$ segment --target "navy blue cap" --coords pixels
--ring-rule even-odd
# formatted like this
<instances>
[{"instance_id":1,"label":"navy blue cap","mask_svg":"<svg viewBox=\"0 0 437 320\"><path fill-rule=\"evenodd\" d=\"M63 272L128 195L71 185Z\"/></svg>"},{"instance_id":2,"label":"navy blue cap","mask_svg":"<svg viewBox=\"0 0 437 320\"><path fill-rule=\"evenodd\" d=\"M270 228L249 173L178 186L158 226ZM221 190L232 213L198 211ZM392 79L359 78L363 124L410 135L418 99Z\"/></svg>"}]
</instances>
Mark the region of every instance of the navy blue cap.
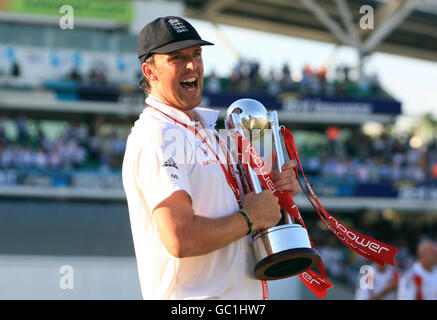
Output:
<instances>
[{"instance_id":1,"label":"navy blue cap","mask_svg":"<svg viewBox=\"0 0 437 320\"><path fill-rule=\"evenodd\" d=\"M190 47L196 45L213 45L213 43L203 40L192 25L183 18L175 16L167 16L155 19L144 27L139 33L137 50L138 58L142 64L148 58L155 53L168 53Z\"/></svg>"}]
</instances>

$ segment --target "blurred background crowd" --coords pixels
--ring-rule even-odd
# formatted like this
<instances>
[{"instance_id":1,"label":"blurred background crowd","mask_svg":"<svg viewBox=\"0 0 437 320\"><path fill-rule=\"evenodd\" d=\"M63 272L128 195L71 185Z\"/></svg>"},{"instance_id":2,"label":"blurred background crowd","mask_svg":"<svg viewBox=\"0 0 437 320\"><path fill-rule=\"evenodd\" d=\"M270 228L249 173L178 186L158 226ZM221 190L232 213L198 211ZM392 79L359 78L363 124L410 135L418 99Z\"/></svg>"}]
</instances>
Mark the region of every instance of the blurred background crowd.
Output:
<instances>
[{"instance_id":1,"label":"blurred background crowd","mask_svg":"<svg viewBox=\"0 0 437 320\"><path fill-rule=\"evenodd\" d=\"M411 133L405 133L399 136L391 135L388 127L376 136L366 135L361 128L352 130L331 126L324 132L319 134L320 141L316 144L299 143L299 151L305 172L314 176L343 178L352 177L361 182L395 182L403 180L412 180L418 182L437 182L437 137L425 143L416 143ZM120 170L124 152L127 127L109 127L99 131L94 124L76 122L58 123L56 129L43 120L28 119L24 117L12 118L2 117L0 121L0 168L84 168Z\"/></svg>"},{"instance_id":2,"label":"blurred background crowd","mask_svg":"<svg viewBox=\"0 0 437 320\"><path fill-rule=\"evenodd\" d=\"M49 124L50 130L45 130L42 124L47 121L29 120L23 117L12 119L4 118L0 120L0 168L7 169L89 169L103 169L120 170L125 147L126 137L119 135L115 129L107 133L94 132L93 127L83 123L73 122L65 124L61 123L58 130L54 130Z\"/></svg>"},{"instance_id":3,"label":"blurred background crowd","mask_svg":"<svg viewBox=\"0 0 437 320\"><path fill-rule=\"evenodd\" d=\"M205 75L204 84L204 89L211 93L229 92L250 93L267 93L275 96L286 93L293 93L307 96L330 97L379 98L392 99L391 95L385 91L381 84L377 73L368 74L364 73L358 75L356 69L346 64L338 64L333 71L330 66L317 67L307 64L295 70L289 62L275 69L262 67L259 62L241 58L229 75L219 77L213 69ZM123 84L136 85L142 76L139 71L124 77L118 77L118 72L112 72L108 62L98 60L86 70L75 65L68 69L56 75L57 78L67 80L79 84ZM15 58L5 67L0 67L0 75L7 84L7 79L17 79L23 76L21 62ZM125 71L127 62L123 60L118 60L117 65L118 71Z\"/></svg>"},{"instance_id":4,"label":"blurred background crowd","mask_svg":"<svg viewBox=\"0 0 437 320\"><path fill-rule=\"evenodd\" d=\"M208 91L217 93L225 91L246 92L264 92L274 95L278 95L284 93L294 93L302 95L310 95L322 97L357 97L368 98L381 97L390 98L389 94L385 92L381 85L377 74L365 74L357 75L355 69L347 65L339 65L328 74L328 66L323 66L318 68L306 63L301 70L294 70L290 64L285 64L279 69L262 70L259 62L245 59L240 59L228 77L220 78L212 71L205 79L205 87Z\"/></svg>"}]
</instances>

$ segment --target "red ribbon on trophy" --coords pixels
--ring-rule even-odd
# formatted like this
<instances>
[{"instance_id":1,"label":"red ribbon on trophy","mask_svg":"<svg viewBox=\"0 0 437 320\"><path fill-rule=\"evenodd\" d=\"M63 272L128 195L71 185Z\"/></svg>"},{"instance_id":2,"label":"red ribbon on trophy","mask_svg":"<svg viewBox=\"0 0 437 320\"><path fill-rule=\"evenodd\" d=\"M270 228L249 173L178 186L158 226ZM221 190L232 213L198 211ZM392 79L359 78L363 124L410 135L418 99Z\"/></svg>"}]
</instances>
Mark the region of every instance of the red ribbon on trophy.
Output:
<instances>
[{"instance_id":1,"label":"red ribbon on trophy","mask_svg":"<svg viewBox=\"0 0 437 320\"><path fill-rule=\"evenodd\" d=\"M394 265L394 258L399 250L387 244L352 230L343 223L340 222L329 213L322 205L315 194L308 181L303 171L299 156L295 145L293 136L288 129L282 128L281 132L283 136L287 151L291 159L296 160L311 196L317 204L317 206L313 203L306 193L304 192L306 196L322 220L331 232L333 232L339 240L353 251L370 260L381 265L388 264ZM298 171L296 167L296 175L298 175Z\"/></svg>"},{"instance_id":2,"label":"red ribbon on trophy","mask_svg":"<svg viewBox=\"0 0 437 320\"><path fill-rule=\"evenodd\" d=\"M330 214L326 210L321 204L311 187L303 171L292 134L288 129L282 128L281 133L283 137L289 158L296 161L301 171L309 191L316 204L312 201L303 188L299 178L299 173L297 167L295 168L296 176L304 193L322 220L331 232L335 234L340 241L355 252L375 262L383 265L385 263L394 264L394 257L399 250L382 242L356 232L337 220ZM276 189L273 180L264 163L253 145L241 134L237 131L234 132L237 139L238 152L241 156L243 163L248 164L252 167L258 176L259 180L265 189L271 190L274 195L278 197L281 208L289 214L291 218L297 219L304 229L306 227L299 211L291 196L288 192L281 192ZM326 296L326 291L333 286L326 278L326 272L322 260L317 265L321 275L312 270L308 270L298 275L301 280L319 299ZM311 246L315 249L313 241L310 238Z\"/></svg>"}]
</instances>

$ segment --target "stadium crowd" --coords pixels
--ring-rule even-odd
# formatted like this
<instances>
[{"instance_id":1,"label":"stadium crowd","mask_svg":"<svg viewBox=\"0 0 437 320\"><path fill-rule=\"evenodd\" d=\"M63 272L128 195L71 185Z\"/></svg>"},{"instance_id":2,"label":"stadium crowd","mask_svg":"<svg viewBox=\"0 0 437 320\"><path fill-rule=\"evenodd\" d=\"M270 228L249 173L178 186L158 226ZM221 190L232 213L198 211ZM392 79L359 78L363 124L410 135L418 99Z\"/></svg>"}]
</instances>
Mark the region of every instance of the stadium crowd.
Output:
<instances>
[{"instance_id":1,"label":"stadium crowd","mask_svg":"<svg viewBox=\"0 0 437 320\"><path fill-rule=\"evenodd\" d=\"M276 96L285 93L293 93L306 96L333 97L353 97L358 98L363 97L370 98L374 97L387 98L391 98L383 89L381 85L377 74L365 74L357 75L354 69L347 65L338 65L334 70L330 70L325 66L318 68L305 64L300 71L294 72L290 64L284 64L280 70L269 70L265 75L261 71L260 64L256 61L250 61L246 59L241 59L235 66L228 77L221 78L217 77L214 71L205 77L205 89L210 92L243 92L266 93Z\"/></svg>"},{"instance_id":2,"label":"stadium crowd","mask_svg":"<svg viewBox=\"0 0 437 320\"><path fill-rule=\"evenodd\" d=\"M12 137L6 133L5 126L7 119L0 120L0 168L7 168L26 169L30 168L43 169L109 169L120 169L125 147L125 137L121 137L114 130L107 134L96 133L96 134L91 133L90 127L86 127L78 123L74 122L69 123L55 138L49 139L46 132L42 128L40 122L34 122L32 127L26 118L15 118L13 120L15 133Z\"/></svg>"},{"instance_id":3,"label":"stadium crowd","mask_svg":"<svg viewBox=\"0 0 437 320\"><path fill-rule=\"evenodd\" d=\"M360 130L356 130L346 139L341 141L331 140L327 136L325 143L316 147L298 146L299 151L306 173L314 176L344 178L351 177L362 183L391 183L402 180L412 180L418 182L437 182L437 140L432 141L427 145L421 148L414 148L409 145L410 137L395 137L384 133L376 139L364 134ZM120 169L125 146L125 137L114 129L104 133L96 132L84 124L71 122L55 137L50 139L38 121L32 121L30 126L28 119L22 118L0 120L0 168L79 168L109 169L116 170ZM5 128L6 121L13 124L15 135L7 134Z\"/></svg>"},{"instance_id":4,"label":"stadium crowd","mask_svg":"<svg viewBox=\"0 0 437 320\"><path fill-rule=\"evenodd\" d=\"M398 137L383 133L378 138L373 138L356 129L345 141L341 142L327 138L324 145L316 149L310 150L303 146L301 151L305 169L310 173L317 176L342 178L347 177L352 177L363 183L391 183L403 180L411 180L419 183L437 181L437 139L429 142L427 146L416 148L410 146L411 135Z\"/></svg>"},{"instance_id":5,"label":"stadium crowd","mask_svg":"<svg viewBox=\"0 0 437 320\"><path fill-rule=\"evenodd\" d=\"M213 69L205 78L205 90L213 93L224 92L257 93L269 94L275 96L287 93L291 93L308 96L330 97L381 98L391 98L381 85L377 74L357 74L356 70L347 64L340 64L335 67L331 66L314 67L307 63L299 70L296 66L296 72L290 64L284 63L279 70L262 70L259 62L246 59L241 59L234 67L228 75L218 77ZM58 81L70 81L80 84L119 85L123 87L134 86L142 77L141 73L134 73L129 77L114 76L112 69L101 60L85 71L73 65L65 74L61 75ZM8 71L0 70L0 76L12 79L23 78L21 62L15 59L7 69Z\"/></svg>"}]
</instances>

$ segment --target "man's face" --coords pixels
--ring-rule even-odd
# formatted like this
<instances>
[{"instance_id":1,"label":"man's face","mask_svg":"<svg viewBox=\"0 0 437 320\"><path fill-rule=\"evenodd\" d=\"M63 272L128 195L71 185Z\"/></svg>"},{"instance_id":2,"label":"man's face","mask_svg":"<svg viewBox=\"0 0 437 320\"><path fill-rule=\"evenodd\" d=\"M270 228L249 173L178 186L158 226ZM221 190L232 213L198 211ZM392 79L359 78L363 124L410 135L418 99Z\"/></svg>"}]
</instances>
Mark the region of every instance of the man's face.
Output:
<instances>
[{"instance_id":1,"label":"man's face","mask_svg":"<svg viewBox=\"0 0 437 320\"><path fill-rule=\"evenodd\" d=\"M419 259L422 263L425 266L432 267L437 265L437 245L433 243L427 243L421 253L418 254L420 255Z\"/></svg>"},{"instance_id":2,"label":"man's face","mask_svg":"<svg viewBox=\"0 0 437 320\"><path fill-rule=\"evenodd\" d=\"M154 61L154 66L149 66L153 73L152 77L148 77L151 84L151 94L168 104L179 108L182 110L190 110L200 104L202 96L203 78L204 67L201 54L202 50L200 45L191 47L166 54L155 54ZM143 70L147 77L147 70L143 66Z\"/></svg>"}]
</instances>

